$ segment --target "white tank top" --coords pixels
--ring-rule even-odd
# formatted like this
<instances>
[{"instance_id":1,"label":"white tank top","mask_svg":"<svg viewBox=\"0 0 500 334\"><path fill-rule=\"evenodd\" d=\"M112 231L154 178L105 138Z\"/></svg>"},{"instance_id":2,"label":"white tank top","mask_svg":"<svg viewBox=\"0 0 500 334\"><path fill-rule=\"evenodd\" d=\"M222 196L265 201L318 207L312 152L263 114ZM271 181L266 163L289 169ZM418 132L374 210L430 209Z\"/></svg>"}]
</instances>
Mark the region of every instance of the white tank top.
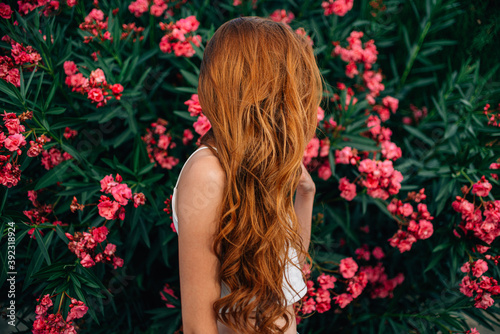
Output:
<instances>
[{"instance_id":1,"label":"white tank top","mask_svg":"<svg viewBox=\"0 0 500 334\"><path fill-rule=\"evenodd\" d=\"M291 264L287 264L285 274L293 289L287 284L285 276L283 280L283 289L285 297L287 301L287 305L290 305L300 300L307 292L307 287L303 279L301 271L298 268ZM173 221L176 231L178 231L178 221L175 208L176 208L176 191L179 180L185 165L194 154L201 149L208 148L207 146L201 146L191 154L184 164L180 172L173 192L171 204ZM298 262L297 251L293 248L289 248L288 255L296 265ZM221 288L221 298L227 295L229 291L226 285L222 281ZM293 291L297 291L297 293Z\"/></svg>"}]
</instances>

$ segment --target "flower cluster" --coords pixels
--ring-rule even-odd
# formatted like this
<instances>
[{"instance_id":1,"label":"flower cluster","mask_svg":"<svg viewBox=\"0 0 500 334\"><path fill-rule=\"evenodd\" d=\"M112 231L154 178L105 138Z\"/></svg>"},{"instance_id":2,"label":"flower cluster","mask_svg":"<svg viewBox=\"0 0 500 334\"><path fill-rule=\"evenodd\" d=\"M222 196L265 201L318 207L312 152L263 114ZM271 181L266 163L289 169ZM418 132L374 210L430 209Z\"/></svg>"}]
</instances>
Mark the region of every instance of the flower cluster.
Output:
<instances>
[{"instance_id":1,"label":"flower cluster","mask_svg":"<svg viewBox=\"0 0 500 334\"><path fill-rule=\"evenodd\" d=\"M333 298L340 308L345 308L349 304L362 293L366 286L367 286L368 280L367 274L360 270L358 264L351 258L345 258L340 261L339 269L341 274L344 279L348 279L348 283L347 292L339 295Z\"/></svg>"},{"instance_id":2,"label":"flower cluster","mask_svg":"<svg viewBox=\"0 0 500 334\"><path fill-rule=\"evenodd\" d=\"M389 279L386 273L384 267L380 261L374 266L364 266L360 267L352 257L341 259L338 271L341 277L339 278L323 273L316 279L320 287L315 288L315 282L309 278L311 273L310 268L307 264L303 270L307 279L307 293L303 300L302 306L300 312L305 315L309 314L315 311L322 313L330 310L332 299L340 308L344 308L360 295L364 290L369 291L371 299L380 298L392 298L394 289L404 281L404 275L400 273L393 278ZM381 260L385 255L380 247L376 247L370 252L368 245L364 245L355 251L357 258L368 262L372 256L377 260ZM346 287L345 292L339 293L332 291L337 285L334 283L343 283ZM331 298L331 293L336 296Z\"/></svg>"},{"instance_id":3,"label":"flower cluster","mask_svg":"<svg viewBox=\"0 0 500 334\"><path fill-rule=\"evenodd\" d=\"M428 112L427 106L423 106L421 109L412 104L410 104L410 109L412 113L412 117L406 116L402 118L402 123L410 125L414 123L419 124L421 120L427 116Z\"/></svg>"},{"instance_id":4,"label":"flower cluster","mask_svg":"<svg viewBox=\"0 0 500 334\"><path fill-rule=\"evenodd\" d=\"M500 235L500 200L485 201L485 197L489 195L492 185L483 177L469 188L463 188L464 197L457 196L455 201L452 204L453 209L460 214L462 219L458 227L465 235L474 237L489 245ZM481 198L478 205L474 199L473 204L464 198L472 188L471 194ZM485 253L490 247L478 243L476 247L479 253ZM455 235L460 236L455 230Z\"/></svg>"},{"instance_id":5,"label":"flower cluster","mask_svg":"<svg viewBox=\"0 0 500 334\"><path fill-rule=\"evenodd\" d=\"M392 298L394 289L399 285L401 285L405 278L402 273L397 274L394 278L389 279L387 274L385 272L385 268L380 261L376 266L364 266L359 269L366 274L369 285L370 294L370 298L374 299L377 298Z\"/></svg>"},{"instance_id":6,"label":"flower cluster","mask_svg":"<svg viewBox=\"0 0 500 334\"><path fill-rule=\"evenodd\" d=\"M167 2L169 1L161 0L155 0L151 1L145 0L135 0L137 1L132 1L128 7L129 11L136 17L141 17L145 13L149 11L151 15L158 17L162 16L168 7ZM170 12L170 16L173 16L173 12ZM184 0L183 3L184 3L188 0Z\"/></svg>"},{"instance_id":7,"label":"flower cluster","mask_svg":"<svg viewBox=\"0 0 500 334\"><path fill-rule=\"evenodd\" d=\"M383 2L383 0L373 0L369 2L369 5L374 9L370 11L370 14L374 17L375 17L386 10L387 8L387 7Z\"/></svg>"},{"instance_id":8,"label":"flower cluster","mask_svg":"<svg viewBox=\"0 0 500 334\"><path fill-rule=\"evenodd\" d=\"M167 308L175 308L175 305L171 304L170 299L169 301L170 297L171 297L177 300L178 299L177 295L176 297L173 290L168 283L165 283L164 287L163 287L162 291L159 292L161 299L166 302L165 304Z\"/></svg>"},{"instance_id":9,"label":"flower cluster","mask_svg":"<svg viewBox=\"0 0 500 334\"><path fill-rule=\"evenodd\" d=\"M211 128L211 124L207 117L203 113L199 101L198 94L192 94L191 98L183 103L188 106L188 110L191 117L197 117L197 120L193 123L193 127L196 133L200 134L200 138Z\"/></svg>"},{"instance_id":10,"label":"flower cluster","mask_svg":"<svg viewBox=\"0 0 500 334\"><path fill-rule=\"evenodd\" d=\"M80 264L84 267L89 268L100 262L113 264L114 269L123 266L123 259L115 255L116 245L108 242L105 248L102 247L101 243L107 239L108 230L105 226L88 228L90 232L77 232L73 235L66 233L65 234L70 241L68 244L68 249L76 255L80 260ZM98 247L100 247L101 252L98 252Z\"/></svg>"},{"instance_id":11,"label":"flower cluster","mask_svg":"<svg viewBox=\"0 0 500 334\"><path fill-rule=\"evenodd\" d=\"M135 42L137 41L137 37L139 37L139 41L143 41L144 36L140 34L143 32L145 28L143 27L136 27L135 21L131 23L127 24L122 24L123 31L120 38L121 40L126 39L129 35L133 36L132 41Z\"/></svg>"},{"instance_id":12,"label":"flower cluster","mask_svg":"<svg viewBox=\"0 0 500 334\"><path fill-rule=\"evenodd\" d=\"M71 298L70 310L65 320L60 312L60 308L55 314L48 314L48 309L53 306L51 295L47 294L42 297L37 299L38 304L35 309L36 319L33 324L33 334L54 334L58 333L65 334L77 334L74 323L73 325L73 320L81 318L87 313L88 307L83 302L73 298Z\"/></svg>"},{"instance_id":13,"label":"flower cluster","mask_svg":"<svg viewBox=\"0 0 500 334\"><path fill-rule=\"evenodd\" d=\"M300 310L302 314L306 315L316 311L319 313L323 313L331 309L331 295L330 291L334 289L337 278L333 276L322 273L317 279L317 283L320 284L318 288L314 287L314 281L309 279L310 273L310 269L307 264L303 271L308 279L307 282L307 291L306 295L303 300L302 306Z\"/></svg>"},{"instance_id":14,"label":"flower cluster","mask_svg":"<svg viewBox=\"0 0 500 334\"><path fill-rule=\"evenodd\" d=\"M161 39L160 44L160 50L165 53L170 53L173 51L177 57L183 56L188 57L192 57L195 53L195 51L190 43L190 40L195 45L199 47L202 39L200 35L191 35L186 37L186 34L191 33L197 30L199 26L199 23L194 15L193 15L183 18L173 23L172 22L167 24L160 22L160 29L167 32Z\"/></svg>"},{"instance_id":15,"label":"flower cluster","mask_svg":"<svg viewBox=\"0 0 500 334\"><path fill-rule=\"evenodd\" d=\"M354 76L359 74L358 65L356 64L363 64L365 70L370 70L377 59L378 52L373 39L372 39L362 44L361 38L364 36L363 32L353 31L347 39L349 45L345 48L342 47L339 42L331 42L335 47L332 52L332 56L340 56L342 60L348 63L346 66L346 76L350 78L354 78Z\"/></svg>"},{"instance_id":16,"label":"flower cluster","mask_svg":"<svg viewBox=\"0 0 500 334\"><path fill-rule=\"evenodd\" d=\"M106 194L111 194L114 200L111 200L109 197L102 195L99 200L99 204L97 205L100 216L108 220L118 219L125 220L125 210L124 206L128 204L129 200L132 200L135 208L145 204L145 197L143 193L135 193L132 195L131 189L124 183L122 183L122 178L118 173L115 179L111 174L104 177L100 182L102 192Z\"/></svg>"},{"instance_id":17,"label":"flower cluster","mask_svg":"<svg viewBox=\"0 0 500 334\"><path fill-rule=\"evenodd\" d=\"M30 222L25 223L31 226L46 223L50 223L50 219L46 217L53 212L53 208L52 204L41 204L37 199L39 191L29 190L28 193L28 199L30 200L34 207L33 209L23 211L24 215L29 218ZM32 227L28 232L31 238L36 239L34 235L35 227ZM59 225L64 226L69 224L63 224L61 221L57 220L52 222L53 225ZM43 236L42 230L39 230L40 234Z\"/></svg>"},{"instance_id":18,"label":"flower cluster","mask_svg":"<svg viewBox=\"0 0 500 334\"><path fill-rule=\"evenodd\" d=\"M324 10L324 15L327 16L334 14L338 16L343 16L352 9L354 0L330 0L326 1L323 1L321 5L321 6Z\"/></svg>"},{"instance_id":19,"label":"flower cluster","mask_svg":"<svg viewBox=\"0 0 500 334\"><path fill-rule=\"evenodd\" d=\"M490 164L489 169L500 169L500 157L497 161ZM499 179L498 174L490 174L490 175L493 179L497 180Z\"/></svg>"},{"instance_id":20,"label":"flower cluster","mask_svg":"<svg viewBox=\"0 0 500 334\"><path fill-rule=\"evenodd\" d=\"M71 159L72 157L69 153L65 152L63 153L58 149L54 147L53 147L48 150L48 151L44 149L42 152L42 157L41 162L45 169L49 170L60 164L63 161Z\"/></svg>"},{"instance_id":21,"label":"flower cluster","mask_svg":"<svg viewBox=\"0 0 500 334\"><path fill-rule=\"evenodd\" d=\"M75 91L83 95L87 95L87 97L92 103L97 102L96 108L106 105L109 100L112 99L112 95L118 100L120 100L124 89L122 85L118 83L112 85L107 83L104 72L99 68L91 72L89 78L84 77L82 73L78 72L78 69L76 65L73 61L66 61L64 64L64 69L66 76L65 83Z\"/></svg>"},{"instance_id":22,"label":"flower cluster","mask_svg":"<svg viewBox=\"0 0 500 334\"><path fill-rule=\"evenodd\" d=\"M486 104L483 111L484 115L488 118L488 125L496 126L500 127L500 102L497 108L498 109L492 110L490 108L490 104Z\"/></svg>"},{"instance_id":23,"label":"flower cluster","mask_svg":"<svg viewBox=\"0 0 500 334\"><path fill-rule=\"evenodd\" d=\"M166 126L168 125L168 121L158 118L156 122L151 123L151 128L146 128L146 134L140 138L147 144L147 150L150 161L156 166L159 164L162 168L171 169L179 163L179 159L169 154L169 149L176 147L176 143L172 141L172 136L167 130Z\"/></svg>"},{"instance_id":24,"label":"flower cluster","mask_svg":"<svg viewBox=\"0 0 500 334\"><path fill-rule=\"evenodd\" d=\"M21 148L26 146L26 138L23 134L25 131L25 127L20 123L32 118L33 113L29 111L24 112L18 116L14 113L6 113L4 110L3 119L4 126L0 125L0 183L9 188L17 185L21 176L21 172L19 164L17 162L22 152ZM34 141L30 141L30 147L26 152L28 157L34 157L40 154L43 150L42 145L51 140L42 134ZM2 131L4 127L6 132Z\"/></svg>"},{"instance_id":25,"label":"flower cluster","mask_svg":"<svg viewBox=\"0 0 500 334\"><path fill-rule=\"evenodd\" d=\"M394 195L398 194L401 187L401 182L403 178L402 174L393 168L393 164L391 160L386 160L382 161L370 159L365 159L360 161L358 167L360 174L352 183L344 176L340 181L339 189L341 192L341 196L350 202L356 195L356 183L367 189L367 194L374 198L380 198L384 200L388 199L390 195ZM355 159L354 156L350 158L347 154L347 162L351 163L350 159Z\"/></svg>"},{"instance_id":26,"label":"flower cluster","mask_svg":"<svg viewBox=\"0 0 500 334\"><path fill-rule=\"evenodd\" d=\"M326 180L330 178L332 174L330 165L328 158L330 147L330 142L328 138L320 139L315 135L307 145L303 155L303 162L305 166L311 169L318 168L318 175L321 179ZM337 126L336 122L331 117L328 121L324 121L325 111L320 107L318 107L317 114L318 126L322 120L324 123L325 129L332 128L336 128Z\"/></svg>"},{"instance_id":27,"label":"flower cluster","mask_svg":"<svg viewBox=\"0 0 500 334\"><path fill-rule=\"evenodd\" d=\"M95 8L85 17L84 22L80 23L79 28L83 31L90 33L90 35L84 36L84 43L91 43L94 39L98 39L101 41L109 40L112 41L111 33L107 30L108 28L108 18L105 19L104 12L99 9Z\"/></svg>"},{"instance_id":28,"label":"flower cluster","mask_svg":"<svg viewBox=\"0 0 500 334\"><path fill-rule=\"evenodd\" d=\"M494 278L483 275L483 274L488 271L488 263L482 259L477 259L479 260L465 262L461 269L462 272L467 274L459 285L462 293L468 297L472 297L476 293L474 299L476 308L486 309L493 305L494 301L491 296L500 294L500 287ZM492 257L486 254L485 258L494 261L497 265L500 256Z\"/></svg>"},{"instance_id":29,"label":"flower cluster","mask_svg":"<svg viewBox=\"0 0 500 334\"><path fill-rule=\"evenodd\" d=\"M274 21L283 23L287 25L292 22L292 21L295 17L295 16L291 11L287 12L285 9L276 9L269 17Z\"/></svg>"},{"instance_id":30,"label":"flower cluster","mask_svg":"<svg viewBox=\"0 0 500 334\"><path fill-rule=\"evenodd\" d=\"M20 75L19 66L21 66L24 72L31 72L36 68L32 65L38 65L42 60L42 58L38 52L30 46L24 46L12 40L9 36L6 35L1 38L2 41L11 43L10 55L0 56L0 78L12 84L17 87L20 87Z\"/></svg>"},{"instance_id":31,"label":"flower cluster","mask_svg":"<svg viewBox=\"0 0 500 334\"><path fill-rule=\"evenodd\" d=\"M393 290L404 281L404 276L401 272L395 277L390 280L385 272L385 268L380 260L386 256L380 247L374 247L372 251L370 251L368 245L364 244L359 248L354 251L358 260L370 261L371 257L379 261L375 266L364 266L359 269L366 274L369 284L370 298L374 299L377 298L393 298Z\"/></svg>"},{"instance_id":32,"label":"flower cluster","mask_svg":"<svg viewBox=\"0 0 500 334\"><path fill-rule=\"evenodd\" d=\"M418 193L414 192L409 192L407 199L409 201L411 200L418 204L416 211L409 202L404 203L396 198L392 199L392 200L387 207L388 210L398 222L400 226L399 230L389 239L389 242L392 247L398 247L399 251L402 253L410 250L413 244L418 240L423 240L429 238L433 233L433 224L430 222L435 218L428 213L427 204L419 203L427 197L424 193L424 187ZM402 230L404 226L408 227L406 231Z\"/></svg>"}]
</instances>

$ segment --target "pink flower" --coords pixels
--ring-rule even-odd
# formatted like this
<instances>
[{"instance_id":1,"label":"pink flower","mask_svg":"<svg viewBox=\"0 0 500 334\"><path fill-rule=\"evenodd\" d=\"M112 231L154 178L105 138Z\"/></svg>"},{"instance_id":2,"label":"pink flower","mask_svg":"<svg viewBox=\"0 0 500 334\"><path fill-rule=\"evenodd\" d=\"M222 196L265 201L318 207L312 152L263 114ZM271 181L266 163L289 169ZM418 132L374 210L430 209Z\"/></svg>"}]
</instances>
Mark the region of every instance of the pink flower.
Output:
<instances>
[{"instance_id":1,"label":"pink flower","mask_svg":"<svg viewBox=\"0 0 500 334\"><path fill-rule=\"evenodd\" d=\"M368 282L368 278L365 272L362 271L350 281L348 285L347 292L351 293L353 298L357 298L362 292L366 286Z\"/></svg>"},{"instance_id":2,"label":"pink flower","mask_svg":"<svg viewBox=\"0 0 500 334\"><path fill-rule=\"evenodd\" d=\"M358 168L360 172L361 172L368 173L366 174L373 173L377 168L377 162L371 159L365 159L361 161L360 164Z\"/></svg>"},{"instance_id":3,"label":"pink flower","mask_svg":"<svg viewBox=\"0 0 500 334\"><path fill-rule=\"evenodd\" d=\"M100 102L104 100L104 96L101 88L92 88L88 93L88 99L92 100L94 102Z\"/></svg>"},{"instance_id":4,"label":"pink flower","mask_svg":"<svg viewBox=\"0 0 500 334\"><path fill-rule=\"evenodd\" d=\"M355 184L349 182L347 178L343 177L340 181L339 185L339 189L341 192L340 196L348 201L351 201L356 195L356 188Z\"/></svg>"},{"instance_id":5,"label":"pink flower","mask_svg":"<svg viewBox=\"0 0 500 334\"><path fill-rule=\"evenodd\" d=\"M288 15L285 9L277 9L269 16L273 21L277 22L281 22L287 24L291 23L291 22L295 17L295 16L292 12L288 12Z\"/></svg>"},{"instance_id":6,"label":"pink flower","mask_svg":"<svg viewBox=\"0 0 500 334\"><path fill-rule=\"evenodd\" d=\"M87 16L85 20L87 21L87 17L89 19L93 19L97 21L103 21L104 19L104 14L101 10L94 8L93 8L89 14Z\"/></svg>"},{"instance_id":7,"label":"pink flower","mask_svg":"<svg viewBox=\"0 0 500 334\"><path fill-rule=\"evenodd\" d=\"M325 111L320 107L318 107L318 112L317 116L318 122L319 122L323 120L325 115Z\"/></svg>"},{"instance_id":8,"label":"pink flower","mask_svg":"<svg viewBox=\"0 0 500 334\"><path fill-rule=\"evenodd\" d=\"M316 309L316 303L313 298L308 298L303 302L301 311L305 314L309 314L315 311Z\"/></svg>"},{"instance_id":9,"label":"pink flower","mask_svg":"<svg viewBox=\"0 0 500 334\"><path fill-rule=\"evenodd\" d=\"M479 277L485 273L488 269L488 266L485 260L480 259L476 261L473 266L472 273L475 277Z\"/></svg>"},{"instance_id":10,"label":"pink flower","mask_svg":"<svg viewBox=\"0 0 500 334\"><path fill-rule=\"evenodd\" d=\"M397 147L398 146L394 143L389 141L382 141L381 143L382 151L381 149L382 156L388 159L392 160L396 160L402 157L402 153L401 148Z\"/></svg>"},{"instance_id":11,"label":"pink flower","mask_svg":"<svg viewBox=\"0 0 500 334\"><path fill-rule=\"evenodd\" d=\"M10 19L13 12L11 9L12 8L8 5L3 3L0 3L0 17L4 18L5 19Z\"/></svg>"},{"instance_id":12,"label":"pink flower","mask_svg":"<svg viewBox=\"0 0 500 334\"><path fill-rule=\"evenodd\" d=\"M352 302L353 298L352 295L351 295L347 293L343 293L343 294L337 296L332 299L334 299L336 304L338 304L340 308L345 308L348 304Z\"/></svg>"},{"instance_id":13,"label":"pink flower","mask_svg":"<svg viewBox=\"0 0 500 334\"><path fill-rule=\"evenodd\" d=\"M160 17L164 12L167 9L168 5L162 0L156 0L152 6L151 5L150 11L151 15L158 17Z\"/></svg>"},{"instance_id":14,"label":"pink flower","mask_svg":"<svg viewBox=\"0 0 500 334\"><path fill-rule=\"evenodd\" d=\"M140 193L134 193L133 195L134 207L136 208L140 205L144 205L146 200L145 196L142 192Z\"/></svg>"},{"instance_id":15,"label":"pink flower","mask_svg":"<svg viewBox=\"0 0 500 334\"><path fill-rule=\"evenodd\" d=\"M464 295L468 297L472 297L473 296L473 292L477 286L476 284L476 287L474 287L475 283L473 280L472 282L469 276L465 276L462 280L463 281L459 284L460 290L460 292L464 294Z\"/></svg>"},{"instance_id":16,"label":"pink flower","mask_svg":"<svg viewBox=\"0 0 500 334\"><path fill-rule=\"evenodd\" d=\"M491 163L489 167L489 169L500 169L500 163ZM498 179L498 174L490 174L493 179L498 180L499 178Z\"/></svg>"},{"instance_id":17,"label":"pink flower","mask_svg":"<svg viewBox=\"0 0 500 334\"><path fill-rule=\"evenodd\" d=\"M106 84L106 80L105 75L102 69L98 68L90 73L89 79L91 84L97 84L102 83Z\"/></svg>"},{"instance_id":18,"label":"pink flower","mask_svg":"<svg viewBox=\"0 0 500 334\"><path fill-rule=\"evenodd\" d=\"M363 246L355 250L355 254L357 255L357 259L362 259L366 261L369 261L371 254L368 248L368 245L364 244Z\"/></svg>"},{"instance_id":19,"label":"pink flower","mask_svg":"<svg viewBox=\"0 0 500 334\"><path fill-rule=\"evenodd\" d=\"M418 239L426 239L433 235L433 225L430 221L424 220L420 220L419 223L419 228L417 233Z\"/></svg>"},{"instance_id":20,"label":"pink flower","mask_svg":"<svg viewBox=\"0 0 500 334\"><path fill-rule=\"evenodd\" d=\"M182 140L184 145L190 144L188 143L194 138L193 134L189 129L185 129L183 133L183 138Z\"/></svg>"},{"instance_id":21,"label":"pink flower","mask_svg":"<svg viewBox=\"0 0 500 334\"><path fill-rule=\"evenodd\" d=\"M185 33L187 33L192 32L197 30L200 24L194 15L192 15L185 18L182 18L175 23L175 25Z\"/></svg>"},{"instance_id":22,"label":"pink flower","mask_svg":"<svg viewBox=\"0 0 500 334\"><path fill-rule=\"evenodd\" d=\"M113 259L113 266L115 270L118 267L122 267L124 263L124 260L123 259L116 256Z\"/></svg>"},{"instance_id":23,"label":"pink flower","mask_svg":"<svg viewBox=\"0 0 500 334\"><path fill-rule=\"evenodd\" d=\"M87 312L88 308L82 301L78 301L72 297L71 301L71 305L73 305L70 310L66 319L66 323L74 319L78 319L83 317Z\"/></svg>"},{"instance_id":24,"label":"pink flower","mask_svg":"<svg viewBox=\"0 0 500 334\"><path fill-rule=\"evenodd\" d=\"M115 219L115 215L117 211L120 207L120 204L117 202L108 200L104 200L98 204L99 215L103 217L108 220L112 220Z\"/></svg>"},{"instance_id":25,"label":"pink flower","mask_svg":"<svg viewBox=\"0 0 500 334\"><path fill-rule=\"evenodd\" d=\"M64 65L64 71L67 76L70 76L75 74L78 70L76 64L72 61L65 61L63 67Z\"/></svg>"},{"instance_id":26,"label":"pink flower","mask_svg":"<svg viewBox=\"0 0 500 334\"><path fill-rule=\"evenodd\" d=\"M338 280L333 276L327 275L323 273L318 277L318 282L320 285L321 289L327 290L328 289L334 289L334 283Z\"/></svg>"},{"instance_id":27,"label":"pink flower","mask_svg":"<svg viewBox=\"0 0 500 334\"><path fill-rule=\"evenodd\" d=\"M471 328L470 330L465 333L468 334L480 334L479 331L478 332L476 328Z\"/></svg>"},{"instance_id":28,"label":"pink flower","mask_svg":"<svg viewBox=\"0 0 500 334\"><path fill-rule=\"evenodd\" d=\"M489 293L485 293L481 295L479 293L475 299L475 307L477 308L486 309L490 307L494 304L494 300L491 298L491 294Z\"/></svg>"},{"instance_id":29,"label":"pink flower","mask_svg":"<svg viewBox=\"0 0 500 334\"><path fill-rule=\"evenodd\" d=\"M334 161L338 164L356 164L357 153L353 152L353 151L351 147L346 146L341 150L336 150L335 153L335 157L336 161Z\"/></svg>"},{"instance_id":30,"label":"pink flower","mask_svg":"<svg viewBox=\"0 0 500 334\"><path fill-rule=\"evenodd\" d=\"M93 239L98 243L100 243L107 239L106 238L106 237L108 233L108 230L106 226L102 226L97 228L92 231Z\"/></svg>"},{"instance_id":31,"label":"pink flower","mask_svg":"<svg viewBox=\"0 0 500 334\"><path fill-rule=\"evenodd\" d=\"M372 251L373 256L378 260L380 260L385 257L385 255L383 251L380 247L376 246Z\"/></svg>"},{"instance_id":32,"label":"pink flower","mask_svg":"<svg viewBox=\"0 0 500 334\"><path fill-rule=\"evenodd\" d=\"M21 147L27 144L23 135L18 133L18 134L9 135L5 140L4 143L5 148L9 150L10 151L16 151Z\"/></svg>"},{"instance_id":33,"label":"pink flower","mask_svg":"<svg viewBox=\"0 0 500 334\"><path fill-rule=\"evenodd\" d=\"M330 165L327 159L318 169L318 176L325 181L330 178L332 174Z\"/></svg>"},{"instance_id":34,"label":"pink flower","mask_svg":"<svg viewBox=\"0 0 500 334\"><path fill-rule=\"evenodd\" d=\"M201 107L199 103L198 94L192 94L191 99L188 100L183 103L186 105L188 105L188 110L191 116L195 116L196 117L200 115L201 115L202 111Z\"/></svg>"},{"instance_id":35,"label":"pink flower","mask_svg":"<svg viewBox=\"0 0 500 334\"><path fill-rule=\"evenodd\" d=\"M193 125L195 132L202 136L211 128L211 126L210 122L206 116L202 114L202 115L199 116L198 119Z\"/></svg>"},{"instance_id":36,"label":"pink flower","mask_svg":"<svg viewBox=\"0 0 500 334\"><path fill-rule=\"evenodd\" d=\"M116 250L116 245L111 243L108 243L103 253L109 256L113 256Z\"/></svg>"},{"instance_id":37,"label":"pink flower","mask_svg":"<svg viewBox=\"0 0 500 334\"><path fill-rule=\"evenodd\" d=\"M138 0L130 3L128 7L129 10L134 16L139 17L143 14L148 11L148 9L149 5L148 0Z\"/></svg>"},{"instance_id":38,"label":"pink flower","mask_svg":"<svg viewBox=\"0 0 500 334\"><path fill-rule=\"evenodd\" d=\"M168 150L167 149L171 142L171 138L172 139L170 135L160 135L158 142L158 147L164 150Z\"/></svg>"},{"instance_id":39,"label":"pink flower","mask_svg":"<svg viewBox=\"0 0 500 334\"><path fill-rule=\"evenodd\" d=\"M304 165L309 165L313 158L317 157L319 153L320 143L319 139L317 137L313 137L307 145L305 151L304 150L303 161Z\"/></svg>"},{"instance_id":40,"label":"pink flower","mask_svg":"<svg viewBox=\"0 0 500 334\"><path fill-rule=\"evenodd\" d=\"M86 254L80 262L82 266L87 268L90 267L94 266L95 264L94 260L92 258L89 254Z\"/></svg>"},{"instance_id":41,"label":"pink flower","mask_svg":"<svg viewBox=\"0 0 500 334\"><path fill-rule=\"evenodd\" d=\"M324 10L324 15L327 16L333 14L340 16L344 16L347 12L351 10L353 6L353 0L329 0L328 1L324 1L321 5Z\"/></svg>"},{"instance_id":42,"label":"pink flower","mask_svg":"<svg viewBox=\"0 0 500 334\"><path fill-rule=\"evenodd\" d=\"M382 101L383 105L391 109L392 113L395 113L398 108L399 102L399 100L395 98L390 96L385 96Z\"/></svg>"},{"instance_id":43,"label":"pink flower","mask_svg":"<svg viewBox=\"0 0 500 334\"><path fill-rule=\"evenodd\" d=\"M468 262L466 262L462 265L461 270L462 272L466 273L470 272L470 263Z\"/></svg>"},{"instance_id":44,"label":"pink flower","mask_svg":"<svg viewBox=\"0 0 500 334\"><path fill-rule=\"evenodd\" d=\"M413 243L417 241L417 240L413 234L399 230L398 230L394 236L389 239L390 245L393 247L398 247L401 253L408 251L411 249Z\"/></svg>"},{"instance_id":45,"label":"pink flower","mask_svg":"<svg viewBox=\"0 0 500 334\"><path fill-rule=\"evenodd\" d=\"M111 174L106 176L100 181L101 189L101 191L105 193L110 193L112 188L118 185L119 183L115 181L112 175Z\"/></svg>"},{"instance_id":46,"label":"pink flower","mask_svg":"<svg viewBox=\"0 0 500 334\"><path fill-rule=\"evenodd\" d=\"M20 124L20 120L14 114L14 118L9 118L5 119L4 117L4 123L6 128L8 129L9 135L20 134L18 133L26 131L24 126Z\"/></svg>"},{"instance_id":47,"label":"pink flower","mask_svg":"<svg viewBox=\"0 0 500 334\"><path fill-rule=\"evenodd\" d=\"M340 261L340 271L341 273L344 278L349 278L353 277L358 269L358 266L356 262L350 257L349 258L345 258Z\"/></svg>"},{"instance_id":48,"label":"pink flower","mask_svg":"<svg viewBox=\"0 0 500 334\"><path fill-rule=\"evenodd\" d=\"M486 180L484 176L482 176L480 180L476 183L473 185L472 194L475 195L479 196L484 197L488 196L489 193L492 188L492 185Z\"/></svg>"},{"instance_id":49,"label":"pink flower","mask_svg":"<svg viewBox=\"0 0 500 334\"><path fill-rule=\"evenodd\" d=\"M356 63L351 61L346 66L346 68L345 73L348 78L355 78L353 77L359 74L359 72Z\"/></svg>"}]
</instances>

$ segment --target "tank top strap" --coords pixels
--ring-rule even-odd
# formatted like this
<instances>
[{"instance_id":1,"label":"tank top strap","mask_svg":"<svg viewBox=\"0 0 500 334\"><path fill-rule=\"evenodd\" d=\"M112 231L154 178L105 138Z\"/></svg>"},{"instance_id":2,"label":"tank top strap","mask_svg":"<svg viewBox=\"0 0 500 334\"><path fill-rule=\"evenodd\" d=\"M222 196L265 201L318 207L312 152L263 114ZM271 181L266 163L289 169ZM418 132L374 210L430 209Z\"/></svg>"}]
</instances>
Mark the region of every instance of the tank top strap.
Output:
<instances>
[{"instance_id":1,"label":"tank top strap","mask_svg":"<svg viewBox=\"0 0 500 334\"><path fill-rule=\"evenodd\" d=\"M176 182L176 184L174 188L177 188L178 183L180 179L180 177L185 166L191 157L198 151L205 148L208 148L208 146L201 146L193 152L184 163L183 167L182 167ZM215 147L211 146L213 148L217 151L217 149Z\"/></svg>"}]
</instances>

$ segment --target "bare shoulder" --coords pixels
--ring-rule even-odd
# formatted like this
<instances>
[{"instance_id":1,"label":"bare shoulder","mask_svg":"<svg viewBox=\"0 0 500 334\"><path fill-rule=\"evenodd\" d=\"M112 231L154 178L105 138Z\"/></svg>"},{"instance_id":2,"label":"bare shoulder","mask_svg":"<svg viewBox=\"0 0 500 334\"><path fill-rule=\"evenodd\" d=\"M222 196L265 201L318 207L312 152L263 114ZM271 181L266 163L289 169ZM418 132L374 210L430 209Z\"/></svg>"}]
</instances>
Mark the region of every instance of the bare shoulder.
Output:
<instances>
[{"instance_id":1,"label":"bare shoulder","mask_svg":"<svg viewBox=\"0 0 500 334\"><path fill-rule=\"evenodd\" d=\"M179 219L179 235L181 235L181 230L188 225L194 225L203 224L203 221L216 219L216 210L220 207L226 176L224 171L217 157L208 149L197 151L186 164L181 175L177 189L177 215Z\"/></svg>"}]
</instances>

